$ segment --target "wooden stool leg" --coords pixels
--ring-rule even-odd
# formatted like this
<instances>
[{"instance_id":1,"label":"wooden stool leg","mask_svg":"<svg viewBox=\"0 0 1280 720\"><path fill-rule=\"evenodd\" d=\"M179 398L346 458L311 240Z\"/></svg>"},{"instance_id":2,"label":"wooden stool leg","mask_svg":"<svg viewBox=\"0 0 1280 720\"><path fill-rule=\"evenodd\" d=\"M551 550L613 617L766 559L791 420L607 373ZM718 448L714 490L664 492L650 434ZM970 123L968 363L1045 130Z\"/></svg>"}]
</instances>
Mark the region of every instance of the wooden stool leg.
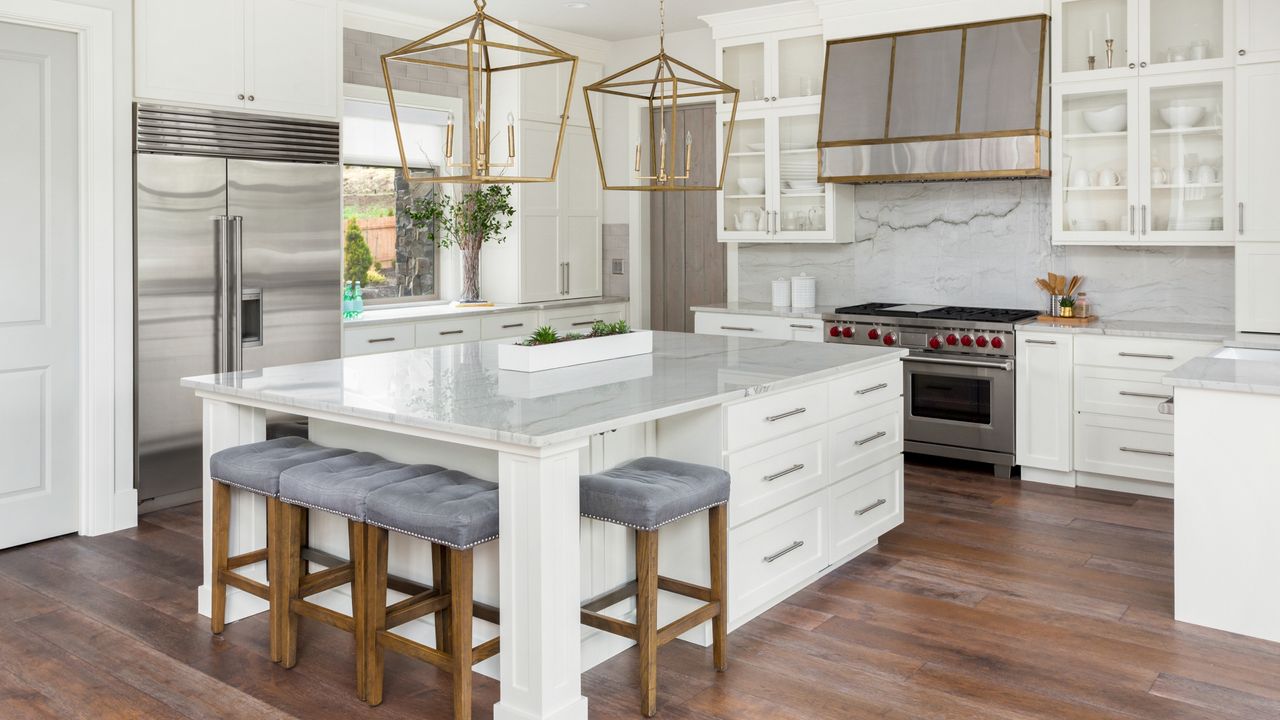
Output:
<instances>
[{"instance_id":1,"label":"wooden stool leg","mask_svg":"<svg viewBox=\"0 0 1280 720\"><path fill-rule=\"evenodd\" d=\"M373 707L382 703L383 693L384 651L378 639L380 633L386 631L386 622L388 534L386 529L366 525L365 564L366 579L364 585L367 598L365 602L366 642L365 669L366 687L365 701Z\"/></svg>"},{"instance_id":2,"label":"wooden stool leg","mask_svg":"<svg viewBox=\"0 0 1280 720\"><path fill-rule=\"evenodd\" d=\"M433 587L442 594L449 594L451 590L449 566L449 553L447 547L432 543L431 547L432 563ZM435 614L434 622L436 639L436 649L445 653L451 652L450 635L451 613L447 606L445 609Z\"/></svg>"},{"instance_id":3,"label":"wooden stool leg","mask_svg":"<svg viewBox=\"0 0 1280 720\"><path fill-rule=\"evenodd\" d=\"M450 619L450 641L452 648L451 655L453 663L454 720L470 720L472 712L473 610L473 551L448 549L448 556L451 604Z\"/></svg>"},{"instance_id":4,"label":"wooden stool leg","mask_svg":"<svg viewBox=\"0 0 1280 720\"><path fill-rule=\"evenodd\" d=\"M348 525L350 558L352 565L352 581L351 586L352 608L355 642L356 695L361 700L367 700L367 674L369 637L367 616L369 611L368 594L365 587L367 582L367 527L364 523L348 519ZM299 525L299 541L301 529Z\"/></svg>"},{"instance_id":5,"label":"wooden stool leg","mask_svg":"<svg viewBox=\"0 0 1280 720\"><path fill-rule=\"evenodd\" d=\"M710 508L708 518L709 528L711 595L712 601L719 603L719 610L712 620L713 642L713 659L715 670L722 672L727 669L727 617L726 594L727 568L727 513L725 504Z\"/></svg>"},{"instance_id":6,"label":"wooden stool leg","mask_svg":"<svg viewBox=\"0 0 1280 720\"><path fill-rule=\"evenodd\" d=\"M648 718L657 713L657 656L658 646L657 635L658 625L657 610L658 588L658 533L654 531L636 531L637 605L636 622L640 660L641 713Z\"/></svg>"},{"instance_id":7,"label":"wooden stool leg","mask_svg":"<svg viewBox=\"0 0 1280 720\"><path fill-rule=\"evenodd\" d=\"M292 601L298 597L301 577L301 515L306 512L306 508L280 503L280 521L276 524L280 528L277 534L280 549L277 556L281 566L276 575L276 582L280 586L275 595L278 601L277 626L280 648L280 664L286 668L293 668L297 662L298 615L292 611Z\"/></svg>"},{"instance_id":8,"label":"wooden stool leg","mask_svg":"<svg viewBox=\"0 0 1280 720\"><path fill-rule=\"evenodd\" d=\"M222 577L228 566L230 522L230 487L220 482L212 482L212 557L211 580L211 631L214 635L223 633L225 625L225 616L227 587Z\"/></svg>"}]
</instances>

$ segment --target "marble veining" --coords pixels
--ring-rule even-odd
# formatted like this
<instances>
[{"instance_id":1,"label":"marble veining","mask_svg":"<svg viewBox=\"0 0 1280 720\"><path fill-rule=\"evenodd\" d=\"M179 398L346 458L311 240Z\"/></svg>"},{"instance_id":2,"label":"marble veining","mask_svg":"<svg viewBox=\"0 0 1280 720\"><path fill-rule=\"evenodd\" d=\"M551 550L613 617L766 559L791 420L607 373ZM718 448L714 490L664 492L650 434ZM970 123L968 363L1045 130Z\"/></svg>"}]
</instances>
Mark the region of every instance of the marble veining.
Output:
<instances>
[{"instance_id":1,"label":"marble veining","mask_svg":"<svg viewBox=\"0 0 1280 720\"><path fill-rule=\"evenodd\" d=\"M625 363L624 372L611 372L610 361L568 368L572 371L525 374L497 370L497 341L467 343L268 368L257 371L183 378L182 386L231 401L264 402L291 408L303 415L309 410L458 434L478 439L541 447L621 427L833 377L892 362L906 354L905 350L660 332L655 332L651 369ZM584 386L583 376L597 375L600 384Z\"/></svg>"},{"instance_id":2,"label":"marble veining","mask_svg":"<svg viewBox=\"0 0 1280 720\"><path fill-rule=\"evenodd\" d=\"M1267 362L1210 357L1201 357L1192 359L1164 376L1163 383L1169 386L1275 395L1280 395L1280 362Z\"/></svg>"},{"instance_id":3,"label":"marble veining","mask_svg":"<svg viewBox=\"0 0 1280 720\"><path fill-rule=\"evenodd\" d=\"M1099 314L1111 320L1167 321L1172 318L1195 323L1231 323L1235 298L1232 248L1172 247L1051 246L1050 182L1043 180L1022 180L864 185L857 188L855 242L835 245L779 244L740 244L738 252L739 302L770 303L772 279L806 272L818 278L818 304L842 305L876 301L973 305L1042 309L1047 298L1034 284L1034 278L1050 271L1087 276L1083 288Z\"/></svg>"}]
</instances>

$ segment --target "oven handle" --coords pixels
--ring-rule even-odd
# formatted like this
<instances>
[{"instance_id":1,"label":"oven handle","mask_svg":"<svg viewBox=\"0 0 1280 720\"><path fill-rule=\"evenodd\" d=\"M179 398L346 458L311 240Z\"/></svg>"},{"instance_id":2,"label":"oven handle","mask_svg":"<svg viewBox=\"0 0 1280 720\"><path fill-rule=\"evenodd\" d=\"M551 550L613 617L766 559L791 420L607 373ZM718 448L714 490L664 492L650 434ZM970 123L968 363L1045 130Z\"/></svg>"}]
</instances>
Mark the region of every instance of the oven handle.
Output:
<instances>
[{"instance_id":1,"label":"oven handle","mask_svg":"<svg viewBox=\"0 0 1280 720\"><path fill-rule=\"evenodd\" d=\"M996 362L990 362L942 358L934 357L922 357L908 356L903 358L903 362L914 362L930 364L976 367L996 369L1006 371L1012 371L1012 361Z\"/></svg>"}]
</instances>

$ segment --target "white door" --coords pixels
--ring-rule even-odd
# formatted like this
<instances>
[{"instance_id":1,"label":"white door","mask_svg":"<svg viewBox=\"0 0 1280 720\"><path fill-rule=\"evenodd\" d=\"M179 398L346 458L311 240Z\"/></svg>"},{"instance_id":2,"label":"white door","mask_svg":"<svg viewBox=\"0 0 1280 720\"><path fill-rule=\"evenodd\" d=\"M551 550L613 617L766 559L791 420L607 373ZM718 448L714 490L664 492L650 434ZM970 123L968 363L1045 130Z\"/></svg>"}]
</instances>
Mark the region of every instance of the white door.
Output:
<instances>
[{"instance_id":1,"label":"white door","mask_svg":"<svg viewBox=\"0 0 1280 720\"><path fill-rule=\"evenodd\" d=\"M1072 470L1073 372L1073 337L1067 334L1020 332L1017 336L1016 361L1017 386L1016 407L1016 458L1019 465L1059 471Z\"/></svg>"},{"instance_id":2,"label":"white door","mask_svg":"<svg viewBox=\"0 0 1280 720\"><path fill-rule=\"evenodd\" d=\"M1236 329L1241 332L1280 333L1280 283L1276 282L1280 268L1280 242L1262 243L1239 243L1236 247Z\"/></svg>"},{"instance_id":3,"label":"white door","mask_svg":"<svg viewBox=\"0 0 1280 720\"><path fill-rule=\"evenodd\" d=\"M1237 71L1237 139L1238 177L1236 214L1238 241L1280 242L1280 203L1275 202L1280 195L1280 135L1276 132L1274 120L1280 113L1280 62L1239 67Z\"/></svg>"},{"instance_id":4,"label":"white door","mask_svg":"<svg viewBox=\"0 0 1280 720\"><path fill-rule=\"evenodd\" d=\"M5 293L0 306L0 548L73 532L78 528L79 421L77 195L77 38L74 34L0 22L0 96L6 100L0 119L0 216L5 219L5 232L0 234L0 257L4 258Z\"/></svg>"},{"instance_id":5,"label":"white door","mask_svg":"<svg viewBox=\"0 0 1280 720\"><path fill-rule=\"evenodd\" d=\"M214 4L203 0L135 0L135 92L139 97L225 106L245 106L244 27L244 0L223 0Z\"/></svg>"},{"instance_id":6,"label":"white door","mask_svg":"<svg viewBox=\"0 0 1280 720\"><path fill-rule=\"evenodd\" d=\"M1280 3L1275 0L1237 0L1236 9L1237 23L1236 51L1239 63L1267 62L1280 60Z\"/></svg>"},{"instance_id":7,"label":"white door","mask_svg":"<svg viewBox=\"0 0 1280 720\"><path fill-rule=\"evenodd\" d=\"M592 297L601 295L602 262L601 257L601 194L590 132L586 128L573 127L566 130L564 151L557 181L564 233L561 240L560 257L566 264L566 280L565 297Z\"/></svg>"},{"instance_id":8,"label":"white door","mask_svg":"<svg viewBox=\"0 0 1280 720\"><path fill-rule=\"evenodd\" d=\"M337 53L339 25L334 0L252 0L245 8L245 68L246 108L257 110L334 117L338 116L338 82L341 72L337 64Z\"/></svg>"}]
</instances>

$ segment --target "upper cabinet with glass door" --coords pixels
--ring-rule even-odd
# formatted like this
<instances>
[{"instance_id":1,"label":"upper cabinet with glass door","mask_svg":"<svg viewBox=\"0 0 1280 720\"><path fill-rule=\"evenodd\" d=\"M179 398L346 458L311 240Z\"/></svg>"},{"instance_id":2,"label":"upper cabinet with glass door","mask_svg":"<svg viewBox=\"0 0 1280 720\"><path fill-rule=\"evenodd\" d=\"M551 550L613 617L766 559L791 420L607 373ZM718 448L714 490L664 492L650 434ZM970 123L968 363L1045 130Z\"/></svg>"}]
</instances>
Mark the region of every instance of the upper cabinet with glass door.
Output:
<instances>
[{"instance_id":1,"label":"upper cabinet with glass door","mask_svg":"<svg viewBox=\"0 0 1280 720\"><path fill-rule=\"evenodd\" d=\"M718 77L740 90L740 110L777 106L786 106L819 102L822 90L825 43L820 32L806 29L735 39L721 45L718 73Z\"/></svg>"},{"instance_id":2,"label":"upper cabinet with glass door","mask_svg":"<svg viewBox=\"0 0 1280 720\"><path fill-rule=\"evenodd\" d=\"M1054 0L1055 80L1060 81L1088 80L1230 67L1233 63L1236 0ZM1252 0L1257 5L1271 0ZM1111 52L1108 58L1108 39Z\"/></svg>"}]
</instances>

